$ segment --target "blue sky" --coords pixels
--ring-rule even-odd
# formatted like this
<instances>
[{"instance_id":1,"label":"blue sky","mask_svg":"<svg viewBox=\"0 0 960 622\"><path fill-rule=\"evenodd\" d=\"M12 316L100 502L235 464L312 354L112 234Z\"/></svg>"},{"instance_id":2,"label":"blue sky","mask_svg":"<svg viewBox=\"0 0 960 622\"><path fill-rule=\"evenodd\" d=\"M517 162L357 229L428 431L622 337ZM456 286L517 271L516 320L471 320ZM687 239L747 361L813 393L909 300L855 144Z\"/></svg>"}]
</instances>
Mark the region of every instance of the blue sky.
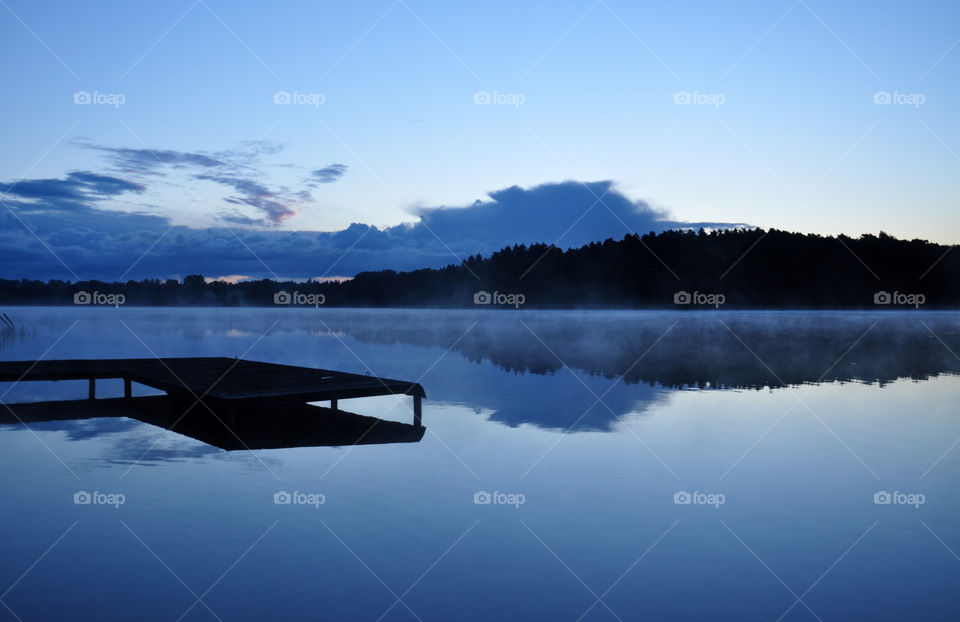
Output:
<instances>
[{"instance_id":1,"label":"blue sky","mask_svg":"<svg viewBox=\"0 0 960 622\"><path fill-rule=\"evenodd\" d=\"M4 276L107 278L180 275L182 271L286 277L349 273L367 268L456 262L458 254L516 241L575 243L604 232L616 238L639 226L657 229L682 223L740 223L823 234L879 232L952 244L960 237L960 129L956 112L960 94L960 4L949 2L843 2L639 3L618 1L449 3L412 0L355 3L135 2L73 4L3 0L0 12L2 71L0 187ZM471 216L443 215L448 231L409 234L403 223L479 201ZM338 243L298 256L306 231L341 232ZM495 236L462 236L453 222L475 223L479 209ZM173 261L185 247L205 249L195 267ZM351 223L376 226L388 236L349 233ZM499 202L489 195L517 185L527 194L506 193Z\"/></svg>"}]
</instances>

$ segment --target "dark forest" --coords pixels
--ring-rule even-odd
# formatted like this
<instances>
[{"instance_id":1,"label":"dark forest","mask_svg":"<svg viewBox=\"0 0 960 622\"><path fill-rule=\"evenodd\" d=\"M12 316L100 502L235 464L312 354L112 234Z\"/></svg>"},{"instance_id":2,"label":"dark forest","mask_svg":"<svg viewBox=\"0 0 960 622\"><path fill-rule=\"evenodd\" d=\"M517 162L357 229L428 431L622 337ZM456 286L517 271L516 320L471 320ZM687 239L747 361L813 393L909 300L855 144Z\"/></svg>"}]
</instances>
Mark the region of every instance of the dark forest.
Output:
<instances>
[{"instance_id":1,"label":"dark forest","mask_svg":"<svg viewBox=\"0 0 960 622\"><path fill-rule=\"evenodd\" d=\"M64 304L250 306L301 306L468 307L485 305L492 308L549 307L668 308L953 308L960 305L960 253L950 253L953 248L921 240L900 240L883 233L855 238L792 233L771 229L738 229L712 232L674 231L627 236L565 250L553 245L541 244L508 246L488 257L472 256L444 268L399 272L388 270L358 273L352 280L333 282L281 282L265 279L230 283L207 279L198 274L179 279L150 279L123 283L16 280L0 280L0 301L4 304L60 305Z\"/></svg>"}]
</instances>

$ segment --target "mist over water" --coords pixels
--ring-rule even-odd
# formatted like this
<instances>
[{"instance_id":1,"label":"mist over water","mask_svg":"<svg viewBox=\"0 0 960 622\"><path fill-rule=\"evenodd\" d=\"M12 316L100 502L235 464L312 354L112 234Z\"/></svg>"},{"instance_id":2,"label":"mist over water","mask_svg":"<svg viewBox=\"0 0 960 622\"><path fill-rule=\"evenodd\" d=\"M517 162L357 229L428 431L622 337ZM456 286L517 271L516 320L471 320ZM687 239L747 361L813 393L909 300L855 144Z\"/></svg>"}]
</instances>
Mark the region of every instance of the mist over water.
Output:
<instances>
[{"instance_id":1,"label":"mist over water","mask_svg":"<svg viewBox=\"0 0 960 622\"><path fill-rule=\"evenodd\" d=\"M264 617L278 601L287 613L345 619L409 619L494 619L507 609L519 619L610 619L636 619L655 609L666 619L788 620L869 618L953 619L960 565L943 544L960 543L957 498L960 378L960 314L942 312L629 312L318 309L191 309L19 308L12 316L16 328L0 334L1 360L175 356L227 356L419 381L426 391L423 440L413 443L227 451L138 419L115 417L30 422L28 429L8 414L0 418L0 464L5 495L2 579L10 586L61 534L64 540L3 599L23 620L58 618L66 608L96 619L128 619L134 601L145 620L176 620L199 596L250 549L203 601L224 620ZM85 381L0 385L3 403L85 398ZM394 421L410 422L409 397L342 400L341 409ZM125 495L120 506L74 503L78 492ZM278 493L323 495L323 504L276 503ZM98 383L98 398L122 395L120 381ZM183 619L212 618L201 604ZM157 393L135 386L135 396ZM130 603L115 600L129 590Z\"/></svg>"},{"instance_id":2,"label":"mist over water","mask_svg":"<svg viewBox=\"0 0 960 622\"><path fill-rule=\"evenodd\" d=\"M960 371L960 314L949 312L654 312L614 311L498 312L451 310L294 309L262 310L189 309L171 310L134 309L82 311L49 308L24 310L18 317L19 330L0 344L5 359L28 359L38 355L34 350L45 339L51 343L66 331L58 358L111 358L165 356L241 356L255 360L333 369L413 380L424 374L430 400L461 404L491 413L493 419L513 426L529 423L548 428L606 429L622 415L639 412L679 389L774 389L821 382L853 382L883 385L899 379L923 380ZM590 393L606 392L604 407L591 408ZM15 386L11 395L38 390L33 384ZM45 397L51 389L71 396L66 386L42 387ZM549 385L531 401L525 393Z\"/></svg>"}]
</instances>

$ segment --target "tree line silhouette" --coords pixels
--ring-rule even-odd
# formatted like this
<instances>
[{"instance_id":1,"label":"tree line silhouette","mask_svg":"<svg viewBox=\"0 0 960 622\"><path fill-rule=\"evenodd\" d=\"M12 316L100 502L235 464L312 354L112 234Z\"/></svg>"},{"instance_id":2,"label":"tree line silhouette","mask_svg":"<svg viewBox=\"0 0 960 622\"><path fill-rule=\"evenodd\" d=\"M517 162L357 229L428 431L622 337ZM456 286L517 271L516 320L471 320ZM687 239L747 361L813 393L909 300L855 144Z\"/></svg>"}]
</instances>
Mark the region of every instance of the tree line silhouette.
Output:
<instances>
[{"instance_id":1,"label":"tree line silhouette","mask_svg":"<svg viewBox=\"0 0 960 622\"><path fill-rule=\"evenodd\" d=\"M198 273L179 279L149 279L125 282L42 280L0 280L0 303L9 304L57 305L91 303L76 299L78 292L122 295L122 304L149 306L240 306L309 305L342 306L533 307L792 308L947 308L960 306L960 253L950 253L952 247L921 240L900 240L884 233L853 237L793 233L772 229L739 229L719 231L669 231L627 236L563 250L555 245L541 244L508 246L486 258L478 254L442 268L399 272L389 270L358 273L352 280L285 282L266 279L236 282L208 281Z\"/></svg>"}]
</instances>

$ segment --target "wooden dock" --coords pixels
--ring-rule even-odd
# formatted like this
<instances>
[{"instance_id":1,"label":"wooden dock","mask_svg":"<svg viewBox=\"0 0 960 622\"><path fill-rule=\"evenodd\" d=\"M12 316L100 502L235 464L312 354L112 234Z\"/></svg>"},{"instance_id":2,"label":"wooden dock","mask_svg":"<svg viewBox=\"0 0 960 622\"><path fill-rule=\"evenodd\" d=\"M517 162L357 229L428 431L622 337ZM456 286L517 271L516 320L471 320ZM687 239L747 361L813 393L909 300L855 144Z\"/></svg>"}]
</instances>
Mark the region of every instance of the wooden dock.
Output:
<instances>
[{"instance_id":1,"label":"wooden dock","mask_svg":"<svg viewBox=\"0 0 960 622\"><path fill-rule=\"evenodd\" d=\"M422 400L426 394L418 383L336 371L220 357L197 358L87 359L0 362L0 382L85 380L89 382L88 399L96 398L96 381L102 379L122 379L124 383L124 398L131 399L133 382L166 392L171 400L192 404L199 400L217 411L232 414L253 408L259 410L268 405L302 405L308 402L329 401L331 410L338 411L338 400L398 394L413 396L415 426L422 426Z\"/></svg>"}]
</instances>

